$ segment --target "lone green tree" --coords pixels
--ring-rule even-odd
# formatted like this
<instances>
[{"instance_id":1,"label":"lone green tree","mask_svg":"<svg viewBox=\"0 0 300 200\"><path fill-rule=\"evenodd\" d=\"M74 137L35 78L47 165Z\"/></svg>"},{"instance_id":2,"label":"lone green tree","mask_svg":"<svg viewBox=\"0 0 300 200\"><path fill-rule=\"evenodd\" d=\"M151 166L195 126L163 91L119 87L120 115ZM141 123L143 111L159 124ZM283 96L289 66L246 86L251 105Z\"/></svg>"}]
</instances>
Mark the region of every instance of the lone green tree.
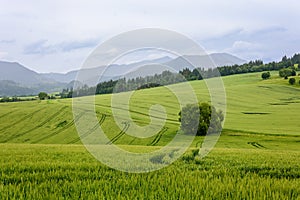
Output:
<instances>
[{"instance_id":1,"label":"lone green tree","mask_svg":"<svg viewBox=\"0 0 300 200\"><path fill-rule=\"evenodd\" d=\"M44 92L40 92L38 95L38 96L40 100L44 100L48 98L48 94Z\"/></svg>"},{"instance_id":2,"label":"lone green tree","mask_svg":"<svg viewBox=\"0 0 300 200\"><path fill-rule=\"evenodd\" d=\"M270 72L263 72L261 76L263 80L264 79L265 80L270 78L271 77Z\"/></svg>"},{"instance_id":3,"label":"lone green tree","mask_svg":"<svg viewBox=\"0 0 300 200\"><path fill-rule=\"evenodd\" d=\"M196 104L189 104L184 107L183 107L181 112L179 112L179 120L181 123L181 130L187 135L196 133L197 136L202 136L207 134L216 133L220 132L222 129L222 121L224 120L224 116L222 112L223 111L217 111L214 106L209 105L211 104L206 103L202 103L198 105Z\"/></svg>"}]
</instances>

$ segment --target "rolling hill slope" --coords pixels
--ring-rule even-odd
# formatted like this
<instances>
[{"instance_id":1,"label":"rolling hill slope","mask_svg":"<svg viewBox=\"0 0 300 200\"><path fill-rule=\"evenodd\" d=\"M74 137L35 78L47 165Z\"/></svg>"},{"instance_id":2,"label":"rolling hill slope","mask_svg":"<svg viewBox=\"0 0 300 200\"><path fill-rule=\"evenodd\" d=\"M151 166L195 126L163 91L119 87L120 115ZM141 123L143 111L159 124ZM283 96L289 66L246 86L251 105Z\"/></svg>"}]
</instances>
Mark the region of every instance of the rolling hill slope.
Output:
<instances>
[{"instance_id":1,"label":"rolling hill slope","mask_svg":"<svg viewBox=\"0 0 300 200\"><path fill-rule=\"evenodd\" d=\"M49 92L59 92L66 88L70 88L70 83L76 79L79 70L71 71L67 73L37 73L16 62L10 62L0 61L0 96L5 96L28 95L37 94L42 91ZM108 67L102 66L81 70L81 74L83 82L88 85L93 86L100 82L111 80L111 79L116 80L120 77L132 71L136 71L126 78L133 78L141 76L143 77L156 74L159 74L166 70L171 70L163 67L159 64L172 66L176 71L188 66L187 65L186 61L180 57L174 59L167 56L150 60L146 60L125 64L113 64ZM229 54L222 53L219 53L208 56L196 56L194 55L188 56L197 66L206 67L215 67L207 64L211 63L210 59L214 60L217 66L231 65L244 63L246 61ZM11 84L8 91L3 81L12 81L17 84ZM105 72L101 78L99 81L99 76ZM149 65L146 67L139 67Z\"/></svg>"},{"instance_id":2,"label":"rolling hill slope","mask_svg":"<svg viewBox=\"0 0 300 200\"><path fill-rule=\"evenodd\" d=\"M274 78L270 80L262 81L260 77L260 73L254 73L250 74L236 75L223 77L227 98L227 114L224 129L224 133L240 133L266 135L300 136L299 132L300 124L299 125L296 111L300 109L300 88L297 86L289 86L286 82L279 78ZM0 143L63 143L67 144L76 143L80 143L74 124L72 112L72 99L62 99L58 100L40 101L9 103L0 103ZM149 121L149 109L152 104L162 103L168 113L165 128L153 137L142 139L132 137L124 134L126 126L119 128L114 122L110 105L111 95L100 95L96 96L96 109L99 122L107 135L114 143L121 144L150 145L164 145L171 139L176 131L179 127L178 118L179 107L175 95L163 87L149 89L136 91L131 99L133 103L130 108L132 118L139 124L146 125ZM209 96L204 81L194 81L190 84L194 87L200 101L209 101ZM87 135L96 129L96 123L94 127L87 127ZM180 84L170 86L180 88ZM118 94L121 98L123 94Z\"/></svg>"}]
</instances>

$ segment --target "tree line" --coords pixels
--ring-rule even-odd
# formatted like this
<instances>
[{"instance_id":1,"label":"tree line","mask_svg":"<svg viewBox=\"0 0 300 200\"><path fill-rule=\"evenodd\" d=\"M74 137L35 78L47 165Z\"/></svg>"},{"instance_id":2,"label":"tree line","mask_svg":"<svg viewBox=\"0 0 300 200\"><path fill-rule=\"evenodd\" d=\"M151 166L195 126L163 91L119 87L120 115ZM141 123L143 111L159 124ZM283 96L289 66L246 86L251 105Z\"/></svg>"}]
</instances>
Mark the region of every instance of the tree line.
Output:
<instances>
[{"instance_id":1,"label":"tree line","mask_svg":"<svg viewBox=\"0 0 300 200\"><path fill-rule=\"evenodd\" d=\"M98 94L107 94L123 92L160 86L165 85L173 84L186 81L201 80L206 78L210 78L220 76L226 76L230 75L248 73L268 71L275 71L279 70L279 75L283 77L293 75L297 69L300 62L300 54L295 54L289 58L285 55L279 62L275 62L275 61L265 64L260 60L251 61L247 63L239 65L227 66L212 68L207 69L199 67L192 70L188 68L185 68L179 71L179 73L174 73L169 71L165 71L160 74L156 74L152 76L140 77L132 78L128 79L124 78L102 82L93 87L90 87L86 85L76 89L70 88L65 89L60 93L61 98L67 98L91 95ZM265 74L267 79L270 74Z\"/></svg>"},{"instance_id":2,"label":"tree line","mask_svg":"<svg viewBox=\"0 0 300 200\"><path fill-rule=\"evenodd\" d=\"M9 102L16 102L25 101L29 101L36 100L36 98L28 98L30 97L26 98L20 98L15 96L13 97L9 97L3 96L5 97L0 98L0 103Z\"/></svg>"},{"instance_id":3,"label":"tree line","mask_svg":"<svg viewBox=\"0 0 300 200\"><path fill-rule=\"evenodd\" d=\"M61 92L60 96L63 98L67 98L83 96L98 94L107 94L124 92L128 91L144 89L149 88L156 87L164 85L168 85L181 82L186 81L182 75L178 73L173 73L169 71L164 71L160 74L156 74L152 76L140 77L132 78L128 79L124 78L121 78L117 80L113 80L102 82L93 87L90 87L86 85L76 89L70 88L65 89Z\"/></svg>"}]
</instances>

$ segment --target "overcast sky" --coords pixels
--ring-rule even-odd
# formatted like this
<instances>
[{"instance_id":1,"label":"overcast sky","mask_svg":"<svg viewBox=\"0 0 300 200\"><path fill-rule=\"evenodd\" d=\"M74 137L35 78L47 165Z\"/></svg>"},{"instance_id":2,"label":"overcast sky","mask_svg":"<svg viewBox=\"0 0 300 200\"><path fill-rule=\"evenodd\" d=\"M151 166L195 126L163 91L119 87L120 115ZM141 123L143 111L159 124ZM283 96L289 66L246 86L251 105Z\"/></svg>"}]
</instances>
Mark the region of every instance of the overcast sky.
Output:
<instances>
[{"instance_id":1,"label":"overcast sky","mask_svg":"<svg viewBox=\"0 0 300 200\"><path fill-rule=\"evenodd\" d=\"M87 57L97 45L113 36L123 32L135 29L152 27L172 30L183 34L193 39L208 52L227 52L247 60L256 59L261 59L265 61L278 60L285 54L289 56L300 51L300 28L299 24L300 14L300 1L284 0L286 1L266 0L228 0L224 1L210 0L205 1L197 0L153 0L149 1L135 0L113 0L105 1L101 0L89 1L73 0L69 1L55 0L46 0L40 1L24 0L0 0L0 60L16 61L37 72L65 72L79 68Z\"/></svg>"}]
</instances>

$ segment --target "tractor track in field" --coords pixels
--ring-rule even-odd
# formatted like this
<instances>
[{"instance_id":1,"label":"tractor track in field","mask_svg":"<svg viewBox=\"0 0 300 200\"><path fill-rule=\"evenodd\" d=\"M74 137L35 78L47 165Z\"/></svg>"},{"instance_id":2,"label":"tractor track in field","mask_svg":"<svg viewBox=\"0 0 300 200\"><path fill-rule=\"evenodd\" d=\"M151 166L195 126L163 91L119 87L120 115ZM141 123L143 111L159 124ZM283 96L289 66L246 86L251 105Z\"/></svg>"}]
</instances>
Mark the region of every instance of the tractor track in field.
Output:
<instances>
[{"instance_id":1,"label":"tractor track in field","mask_svg":"<svg viewBox=\"0 0 300 200\"><path fill-rule=\"evenodd\" d=\"M130 112L142 115L148 117L152 117L158 119L164 120L172 122L174 122L178 123L178 121L173 119L167 119L160 117L155 116L147 114L146 114L142 112L137 111L129 110ZM125 110L125 111L128 109L117 107L109 106L101 104L94 104L97 106L107 108L113 108L121 110Z\"/></svg>"},{"instance_id":2,"label":"tractor track in field","mask_svg":"<svg viewBox=\"0 0 300 200\"><path fill-rule=\"evenodd\" d=\"M129 128L130 127L130 123L126 122L124 122L124 128L114 137L108 142L107 143L107 144L111 144L110 145L114 143L115 142L124 135Z\"/></svg>"},{"instance_id":3,"label":"tractor track in field","mask_svg":"<svg viewBox=\"0 0 300 200\"><path fill-rule=\"evenodd\" d=\"M47 135L31 143L34 144L39 143L41 141L47 139L56 135L66 130L74 125L76 121L77 121L86 113L84 112L80 114L79 114L76 119L74 119L66 125L63 128L53 132L49 135Z\"/></svg>"},{"instance_id":4,"label":"tractor track in field","mask_svg":"<svg viewBox=\"0 0 300 200\"><path fill-rule=\"evenodd\" d=\"M45 120L36 126L22 133L21 133L14 135L7 139L2 142L7 142L17 137L19 137L31 132L43 126L47 123L53 119L58 115L64 110L69 107L67 106L65 106L50 116Z\"/></svg>"},{"instance_id":5,"label":"tractor track in field","mask_svg":"<svg viewBox=\"0 0 300 200\"><path fill-rule=\"evenodd\" d=\"M163 127L162 129L156 136L150 144L147 145L149 146L153 146L157 144L160 140L162 136L168 129L167 127Z\"/></svg>"},{"instance_id":6,"label":"tractor track in field","mask_svg":"<svg viewBox=\"0 0 300 200\"><path fill-rule=\"evenodd\" d=\"M41 108L41 109L35 111L27 115L26 115L18 120L6 126L1 128L0 131L0 132L13 126L29 118L30 118L37 113L44 109L45 108Z\"/></svg>"},{"instance_id":7,"label":"tractor track in field","mask_svg":"<svg viewBox=\"0 0 300 200\"><path fill-rule=\"evenodd\" d=\"M13 111L11 111L7 113L0 116L0 119L9 115L15 112L15 110Z\"/></svg>"},{"instance_id":8,"label":"tractor track in field","mask_svg":"<svg viewBox=\"0 0 300 200\"><path fill-rule=\"evenodd\" d=\"M102 115L101 118L98 123L97 123L92 127L93 128L89 130L85 133L79 137L67 143L69 144L73 144L77 142L86 137L95 131L99 126L103 124L107 116L106 114L100 114Z\"/></svg>"},{"instance_id":9,"label":"tractor track in field","mask_svg":"<svg viewBox=\"0 0 300 200\"><path fill-rule=\"evenodd\" d=\"M131 145L136 139L136 137L133 138L135 139L132 139L128 145Z\"/></svg>"},{"instance_id":10,"label":"tractor track in field","mask_svg":"<svg viewBox=\"0 0 300 200\"><path fill-rule=\"evenodd\" d=\"M262 148L266 149L266 147L262 145L257 142L250 142L246 143L249 144L256 148Z\"/></svg>"}]
</instances>

